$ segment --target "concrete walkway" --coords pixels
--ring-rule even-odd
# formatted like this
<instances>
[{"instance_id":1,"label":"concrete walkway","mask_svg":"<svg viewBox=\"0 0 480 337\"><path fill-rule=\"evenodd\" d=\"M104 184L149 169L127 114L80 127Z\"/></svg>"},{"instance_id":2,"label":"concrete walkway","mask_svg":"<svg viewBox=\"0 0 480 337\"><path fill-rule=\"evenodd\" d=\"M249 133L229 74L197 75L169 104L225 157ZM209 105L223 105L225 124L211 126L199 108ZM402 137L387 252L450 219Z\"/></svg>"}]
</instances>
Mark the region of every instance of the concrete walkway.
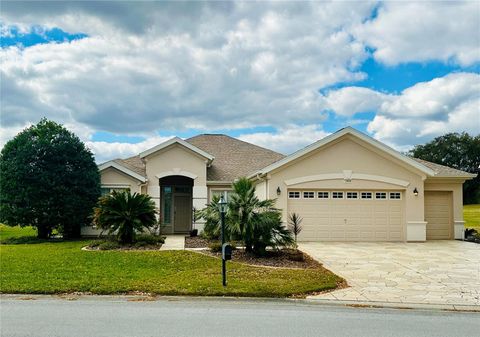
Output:
<instances>
[{"instance_id":1,"label":"concrete walkway","mask_svg":"<svg viewBox=\"0 0 480 337\"><path fill-rule=\"evenodd\" d=\"M350 287L345 289L310 297L310 299L366 303L370 302L387 303L401 303L467 306L477 306L480 311L480 245L466 242L454 241L431 241L423 243L337 243L329 242L301 243L299 248L321 262L327 268L346 279Z\"/></svg>"},{"instance_id":2,"label":"concrete walkway","mask_svg":"<svg viewBox=\"0 0 480 337\"><path fill-rule=\"evenodd\" d=\"M185 235L166 235L165 243L164 243L160 249L161 250L184 250L185 248Z\"/></svg>"}]
</instances>

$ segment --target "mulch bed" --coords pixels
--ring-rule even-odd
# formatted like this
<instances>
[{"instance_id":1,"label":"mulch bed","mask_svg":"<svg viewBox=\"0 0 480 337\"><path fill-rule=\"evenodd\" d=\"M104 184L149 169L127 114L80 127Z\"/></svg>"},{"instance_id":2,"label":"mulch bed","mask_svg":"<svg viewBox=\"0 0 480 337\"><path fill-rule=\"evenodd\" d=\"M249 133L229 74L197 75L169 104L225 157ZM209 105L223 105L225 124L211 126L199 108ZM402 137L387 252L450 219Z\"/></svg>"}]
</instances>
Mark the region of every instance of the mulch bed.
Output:
<instances>
[{"instance_id":1,"label":"mulch bed","mask_svg":"<svg viewBox=\"0 0 480 337\"><path fill-rule=\"evenodd\" d=\"M148 246L124 246L108 249L101 249L97 246L91 247L93 246L86 246L82 248L82 250L93 251L156 251L160 250L161 246L162 245L150 245Z\"/></svg>"},{"instance_id":2,"label":"mulch bed","mask_svg":"<svg viewBox=\"0 0 480 337\"><path fill-rule=\"evenodd\" d=\"M203 238L199 236L191 237L187 236L186 238L185 236L185 248L206 248L212 243L217 241L214 240L208 240Z\"/></svg>"},{"instance_id":3,"label":"mulch bed","mask_svg":"<svg viewBox=\"0 0 480 337\"><path fill-rule=\"evenodd\" d=\"M238 249L233 251L232 257L232 261L243 263L251 265L263 266L281 268L315 269L323 267L320 263L303 252L303 261L298 261L294 259L298 256L294 250L290 249L285 249L278 251L267 251L267 255L264 257L257 257L250 253L246 253L243 249ZM207 249L202 251L202 253L220 258L222 253L216 253Z\"/></svg>"}]
</instances>

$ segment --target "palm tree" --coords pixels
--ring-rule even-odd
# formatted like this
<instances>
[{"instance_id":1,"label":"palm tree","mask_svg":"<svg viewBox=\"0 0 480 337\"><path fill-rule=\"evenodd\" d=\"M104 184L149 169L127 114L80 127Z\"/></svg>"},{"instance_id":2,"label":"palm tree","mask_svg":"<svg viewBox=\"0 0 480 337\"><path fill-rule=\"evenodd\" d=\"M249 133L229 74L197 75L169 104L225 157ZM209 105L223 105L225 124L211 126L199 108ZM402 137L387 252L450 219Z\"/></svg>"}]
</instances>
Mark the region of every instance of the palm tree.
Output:
<instances>
[{"instance_id":1,"label":"palm tree","mask_svg":"<svg viewBox=\"0 0 480 337\"><path fill-rule=\"evenodd\" d=\"M281 213L275 206L275 200L259 200L255 194L255 187L249 179L245 178L241 178L232 184L233 192L228 203L228 224L230 235L237 235L243 239L246 251L261 255L265 254L266 247L270 246L275 248L279 246L291 244L293 240L291 233L281 222Z\"/></svg>"},{"instance_id":2,"label":"palm tree","mask_svg":"<svg viewBox=\"0 0 480 337\"><path fill-rule=\"evenodd\" d=\"M302 229L301 223L303 219L296 213L293 213L289 214L288 222L291 230L294 235L295 245L297 245L297 236L299 235L303 228Z\"/></svg>"},{"instance_id":3,"label":"palm tree","mask_svg":"<svg viewBox=\"0 0 480 337\"><path fill-rule=\"evenodd\" d=\"M157 222L155 214L155 205L150 196L136 193L132 194L128 191L120 192L114 192L100 199L98 205L94 210L94 223L99 227L103 229L108 230L110 234L117 232L117 238L122 243L133 243L135 239L136 231L143 232L144 229L154 226Z\"/></svg>"},{"instance_id":4,"label":"palm tree","mask_svg":"<svg viewBox=\"0 0 480 337\"><path fill-rule=\"evenodd\" d=\"M205 224L203 230L204 235L209 239L218 239L220 235L220 218L219 207L218 203L221 197L217 195L213 195L211 202L207 206L207 207L197 212L199 217L205 219Z\"/></svg>"}]
</instances>

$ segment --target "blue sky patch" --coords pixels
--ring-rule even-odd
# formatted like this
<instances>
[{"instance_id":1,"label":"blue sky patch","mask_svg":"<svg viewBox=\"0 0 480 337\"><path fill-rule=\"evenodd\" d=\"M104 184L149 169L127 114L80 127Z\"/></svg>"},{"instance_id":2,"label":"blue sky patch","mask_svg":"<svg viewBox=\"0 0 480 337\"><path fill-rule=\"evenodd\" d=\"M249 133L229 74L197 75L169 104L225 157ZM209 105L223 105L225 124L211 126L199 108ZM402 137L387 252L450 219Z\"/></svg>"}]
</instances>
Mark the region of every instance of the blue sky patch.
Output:
<instances>
[{"instance_id":1,"label":"blue sky patch","mask_svg":"<svg viewBox=\"0 0 480 337\"><path fill-rule=\"evenodd\" d=\"M353 86L369 88L373 90L391 94L399 94L404 90L420 82L427 82L447 75L456 72L467 72L480 73L480 62L468 67L458 65L454 63L446 63L438 61L424 62L422 63L412 62L401 64L394 66L389 66L376 62L373 57L369 57L358 70L365 73L367 76L364 80L352 82L340 82L328 87L321 88L319 93L326 94L330 91L339 89L345 87Z\"/></svg>"},{"instance_id":2,"label":"blue sky patch","mask_svg":"<svg viewBox=\"0 0 480 337\"><path fill-rule=\"evenodd\" d=\"M8 33L3 33L0 39L0 47L3 48L11 46L15 46L30 47L39 44L52 43L59 43L68 42L81 39L87 37L87 35L82 33L68 33L58 28L46 29L39 26L32 26L30 31L26 33L22 32L16 26L11 26L6 29ZM5 26L0 26L1 30L5 31Z\"/></svg>"},{"instance_id":3,"label":"blue sky patch","mask_svg":"<svg viewBox=\"0 0 480 337\"><path fill-rule=\"evenodd\" d=\"M386 66L377 62L372 58L368 58L363 64L360 70L366 73L368 77L362 81L358 82L352 85L366 87L378 91L397 94L405 89L414 85L417 83L430 81L436 78L443 77L450 73L462 71L480 73L480 63L469 67L464 67L454 64L446 64L442 62L436 61L421 63L407 63L394 66Z\"/></svg>"},{"instance_id":4,"label":"blue sky patch","mask_svg":"<svg viewBox=\"0 0 480 337\"><path fill-rule=\"evenodd\" d=\"M273 127L269 126L267 127L260 127L237 129L223 129L215 130L210 132L205 130L191 129L183 131L167 132L163 132L158 136L167 137L175 137L175 136L186 139L200 134L208 133L223 134L227 134L233 137L238 137L241 135L255 133L272 133L277 130ZM135 144L146 140L146 137L126 135L116 134L104 131L98 131L93 134L91 140L95 142L107 142L111 143L115 142Z\"/></svg>"}]
</instances>

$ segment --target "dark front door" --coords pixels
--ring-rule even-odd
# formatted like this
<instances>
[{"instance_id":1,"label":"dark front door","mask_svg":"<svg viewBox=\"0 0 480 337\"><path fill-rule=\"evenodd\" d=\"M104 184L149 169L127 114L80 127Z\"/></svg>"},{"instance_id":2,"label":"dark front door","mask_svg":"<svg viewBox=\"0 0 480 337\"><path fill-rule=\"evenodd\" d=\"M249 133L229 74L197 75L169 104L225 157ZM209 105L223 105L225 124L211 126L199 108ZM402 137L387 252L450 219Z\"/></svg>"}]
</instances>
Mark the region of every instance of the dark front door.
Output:
<instances>
[{"instance_id":1,"label":"dark front door","mask_svg":"<svg viewBox=\"0 0 480 337\"><path fill-rule=\"evenodd\" d=\"M185 194L174 194L174 232L187 232L191 230L191 226L192 218L191 220L192 212L192 206L191 208L192 199L191 195Z\"/></svg>"},{"instance_id":2,"label":"dark front door","mask_svg":"<svg viewBox=\"0 0 480 337\"><path fill-rule=\"evenodd\" d=\"M193 179L182 176L169 176L160 179L161 193L161 211L163 223L171 228L171 231L175 233L185 233L190 231L192 226L192 197Z\"/></svg>"}]
</instances>

